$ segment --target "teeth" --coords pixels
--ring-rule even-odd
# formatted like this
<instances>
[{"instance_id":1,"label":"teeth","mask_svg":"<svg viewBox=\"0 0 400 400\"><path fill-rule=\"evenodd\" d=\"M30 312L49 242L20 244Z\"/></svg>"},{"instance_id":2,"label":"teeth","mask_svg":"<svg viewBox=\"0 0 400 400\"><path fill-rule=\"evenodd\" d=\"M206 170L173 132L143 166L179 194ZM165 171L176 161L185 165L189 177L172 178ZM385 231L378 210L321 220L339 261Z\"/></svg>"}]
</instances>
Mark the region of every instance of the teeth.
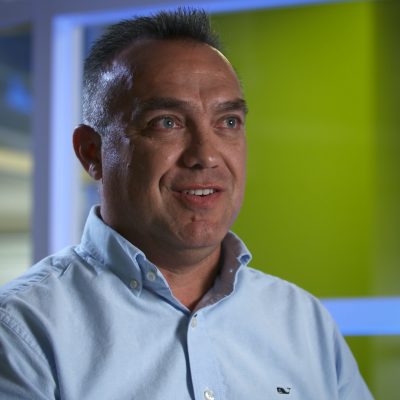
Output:
<instances>
[{"instance_id":1,"label":"teeth","mask_svg":"<svg viewBox=\"0 0 400 400\"><path fill-rule=\"evenodd\" d=\"M206 196L211 194L215 192L215 190L213 189L198 189L194 190L184 190L183 193L186 194L200 196Z\"/></svg>"}]
</instances>

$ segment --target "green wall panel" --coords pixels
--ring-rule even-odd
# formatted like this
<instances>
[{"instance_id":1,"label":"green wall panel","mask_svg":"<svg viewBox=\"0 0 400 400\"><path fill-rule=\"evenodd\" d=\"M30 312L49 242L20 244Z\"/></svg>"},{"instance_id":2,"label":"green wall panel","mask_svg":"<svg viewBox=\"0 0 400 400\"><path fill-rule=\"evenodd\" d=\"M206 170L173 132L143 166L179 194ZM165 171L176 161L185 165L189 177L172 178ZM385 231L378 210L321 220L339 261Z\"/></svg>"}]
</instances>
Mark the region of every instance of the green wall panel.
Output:
<instances>
[{"instance_id":1,"label":"green wall panel","mask_svg":"<svg viewBox=\"0 0 400 400\"><path fill-rule=\"evenodd\" d=\"M375 21L377 34L375 38L375 107L376 113L375 140L376 154L378 166L377 170L378 184L377 189L378 197L376 238L377 246L374 280L377 294L382 293L389 295L399 295L400 291L400 4L398 0L380 2L375 4Z\"/></svg>"},{"instance_id":2,"label":"green wall panel","mask_svg":"<svg viewBox=\"0 0 400 400\"><path fill-rule=\"evenodd\" d=\"M373 45L372 38L374 26L371 3L346 3L270 10L215 16L214 21L217 30L221 32L225 50L242 80L250 111L248 118L247 133L249 149L247 195L243 209L234 229L245 239L254 255L252 265L267 272L289 279L321 297L370 295L374 247L375 169L373 119Z\"/></svg>"}]
</instances>

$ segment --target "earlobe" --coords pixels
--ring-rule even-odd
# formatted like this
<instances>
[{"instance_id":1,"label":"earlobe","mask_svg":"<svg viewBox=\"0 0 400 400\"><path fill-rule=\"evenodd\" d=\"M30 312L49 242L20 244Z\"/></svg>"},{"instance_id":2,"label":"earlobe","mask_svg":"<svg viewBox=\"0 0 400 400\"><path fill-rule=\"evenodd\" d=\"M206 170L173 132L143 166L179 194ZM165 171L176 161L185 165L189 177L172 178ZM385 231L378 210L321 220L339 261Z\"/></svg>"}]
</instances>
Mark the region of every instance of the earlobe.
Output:
<instances>
[{"instance_id":1,"label":"earlobe","mask_svg":"<svg viewBox=\"0 0 400 400\"><path fill-rule=\"evenodd\" d=\"M91 164L90 164L89 168L87 171L90 176L94 179L96 180L100 180L102 177L101 164L97 163L93 163Z\"/></svg>"},{"instance_id":2,"label":"earlobe","mask_svg":"<svg viewBox=\"0 0 400 400\"><path fill-rule=\"evenodd\" d=\"M102 178L101 146L101 137L94 129L86 125L80 125L74 130L73 137L73 145L75 153L84 168L93 179L98 180Z\"/></svg>"}]
</instances>

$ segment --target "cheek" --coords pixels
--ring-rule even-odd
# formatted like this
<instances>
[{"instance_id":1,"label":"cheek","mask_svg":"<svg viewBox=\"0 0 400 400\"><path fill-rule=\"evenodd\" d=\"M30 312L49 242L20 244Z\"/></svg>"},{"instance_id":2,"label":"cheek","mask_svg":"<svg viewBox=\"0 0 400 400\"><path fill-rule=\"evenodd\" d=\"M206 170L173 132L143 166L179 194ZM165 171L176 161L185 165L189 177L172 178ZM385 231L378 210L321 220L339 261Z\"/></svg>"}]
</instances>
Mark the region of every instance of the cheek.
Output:
<instances>
[{"instance_id":1,"label":"cheek","mask_svg":"<svg viewBox=\"0 0 400 400\"><path fill-rule=\"evenodd\" d=\"M244 141L231 148L228 156L229 158L231 168L239 186L244 186L246 177L246 169L247 153L246 142Z\"/></svg>"},{"instance_id":2,"label":"cheek","mask_svg":"<svg viewBox=\"0 0 400 400\"><path fill-rule=\"evenodd\" d=\"M123 158L118 150L113 146L110 146L104 149L103 150L102 161L104 172L117 170L123 163Z\"/></svg>"},{"instance_id":3,"label":"cheek","mask_svg":"<svg viewBox=\"0 0 400 400\"><path fill-rule=\"evenodd\" d=\"M165 144L156 143L152 142L139 145L136 146L135 151L133 151L130 158L129 167L137 171L136 175L140 175L145 179L149 181L158 182L163 179L164 176L169 174L177 164L177 160L179 159L179 148Z\"/></svg>"},{"instance_id":4,"label":"cheek","mask_svg":"<svg viewBox=\"0 0 400 400\"><path fill-rule=\"evenodd\" d=\"M104 144L102 151L103 167L103 192L109 196L118 197L122 200L126 191L122 189L126 187L132 173L132 171L137 168L131 168L132 158L135 148L132 143L124 139L120 139L110 140Z\"/></svg>"},{"instance_id":5,"label":"cheek","mask_svg":"<svg viewBox=\"0 0 400 400\"><path fill-rule=\"evenodd\" d=\"M104 140L102 144L102 153L103 167L105 172L110 171L114 171L114 173L122 168L126 165L130 155L133 151L134 147L133 143L123 138L119 137L111 137Z\"/></svg>"},{"instance_id":6,"label":"cheek","mask_svg":"<svg viewBox=\"0 0 400 400\"><path fill-rule=\"evenodd\" d=\"M246 162L247 156L245 146L240 152L235 152L234 156L232 155L234 161L232 166L234 169L233 173L235 178L235 189L234 206L236 209L236 215L240 209L243 202L245 192L246 180Z\"/></svg>"}]
</instances>

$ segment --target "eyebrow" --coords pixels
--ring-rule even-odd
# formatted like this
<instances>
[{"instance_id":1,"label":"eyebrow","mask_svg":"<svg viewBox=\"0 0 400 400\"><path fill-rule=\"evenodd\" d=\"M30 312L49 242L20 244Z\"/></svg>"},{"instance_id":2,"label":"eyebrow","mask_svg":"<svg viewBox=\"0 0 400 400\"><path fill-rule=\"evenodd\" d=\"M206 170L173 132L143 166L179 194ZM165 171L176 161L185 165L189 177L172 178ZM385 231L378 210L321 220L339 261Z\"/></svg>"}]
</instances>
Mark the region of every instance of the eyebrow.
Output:
<instances>
[{"instance_id":1,"label":"eyebrow","mask_svg":"<svg viewBox=\"0 0 400 400\"><path fill-rule=\"evenodd\" d=\"M134 105L134 109L132 113L132 120L141 115L147 112L154 111L162 109L179 109L186 110L191 108L190 102L174 98L168 97L159 97L155 98L150 98L143 101L135 98ZM218 103L213 107L217 112L242 111L246 115L248 112L248 108L246 103L244 99L240 98L232 100Z\"/></svg>"},{"instance_id":2,"label":"eyebrow","mask_svg":"<svg viewBox=\"0 0 400 400\"><path fill-rule=\"evenodd\" d=\"M249 113L248 112L248 108L245 100L240 98L232 101L228 101L220 103L218 103L215 107L217 111L225 112L226 111L241 111L245 114Z\"/></svg>"}]
</instances>

